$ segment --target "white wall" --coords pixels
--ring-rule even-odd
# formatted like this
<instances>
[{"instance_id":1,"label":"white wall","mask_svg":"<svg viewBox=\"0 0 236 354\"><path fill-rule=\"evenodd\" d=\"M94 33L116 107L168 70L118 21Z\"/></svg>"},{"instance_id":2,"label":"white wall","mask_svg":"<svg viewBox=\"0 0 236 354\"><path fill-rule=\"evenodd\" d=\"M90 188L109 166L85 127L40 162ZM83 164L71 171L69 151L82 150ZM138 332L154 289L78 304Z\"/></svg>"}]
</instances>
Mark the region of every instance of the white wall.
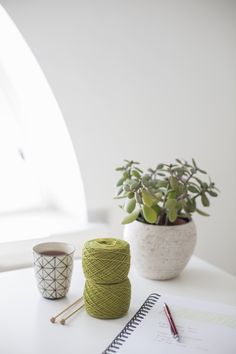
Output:
<instances>
[{"instance_id":1,"label":"white wall","mask_svg":"<svg viewBox=\"0 0 236 354\"><path fill-rule=\"evenodd\" d=\"M196 254L236 275L236 263L235 258L236 242L234 221L236 197L235 177L236 171L235 159L236 67L236 2L228 0L161 1L155 0L136 1L128 0L56 0L1 0L2 4L9 13L28 42L48 79L62 110L76 150L84 181L89 209L109 208L112 214L113 230L121 231L119 224L121 214L112 198L115 191L114 186L117 176L113 169L125 158L141 160L145 167L154 166L159 162L169 162L176 157L190 158L194 156L201 166L209 172L221 190L221 196L213 201L210 218L196 217L198 228L198 242Z\"/></svg>"}]
</instances>

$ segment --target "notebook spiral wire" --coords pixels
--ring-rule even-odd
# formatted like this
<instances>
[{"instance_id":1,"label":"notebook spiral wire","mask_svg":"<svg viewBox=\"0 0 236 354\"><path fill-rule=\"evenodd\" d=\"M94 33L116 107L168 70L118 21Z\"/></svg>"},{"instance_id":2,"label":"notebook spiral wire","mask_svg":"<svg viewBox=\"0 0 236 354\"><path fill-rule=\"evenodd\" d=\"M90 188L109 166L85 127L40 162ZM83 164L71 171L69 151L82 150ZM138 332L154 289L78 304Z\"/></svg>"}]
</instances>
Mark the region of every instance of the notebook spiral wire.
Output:
<instances>
[{"instance_id":1,"label":"notebook spiral wire","mask_svg":"<svg viewBox=\"0 0 236 354\"><path fill-rule=\"evenodd\" d=\"M104 354L111 354L116 353L132 333L135 329L142 321L148 313L150 310L156 303L160 297L160 295L153 292L143 304L138 311L125 326L121 331L114 339L110 345L101 353Z\"/></svg>"}]
</instances>

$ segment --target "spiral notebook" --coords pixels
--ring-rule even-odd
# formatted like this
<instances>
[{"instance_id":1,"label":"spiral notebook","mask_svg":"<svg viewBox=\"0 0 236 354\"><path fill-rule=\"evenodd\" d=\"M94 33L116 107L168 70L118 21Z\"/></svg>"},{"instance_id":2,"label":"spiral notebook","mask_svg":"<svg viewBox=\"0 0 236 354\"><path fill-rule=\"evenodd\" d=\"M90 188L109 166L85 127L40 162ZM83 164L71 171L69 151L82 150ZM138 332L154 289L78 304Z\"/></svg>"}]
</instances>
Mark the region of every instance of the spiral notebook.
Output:
<instances>
[{"instance_id":1,"label":"spiral notebook","mask_svg":"<svg viewBox=\"0 0 236 354\"><path fill-rule=\"evenodd\" d=\"M160 295L155 293L150 295L132 318L104 351L102 354L142 354L146 353L151 354L162 353L169 354L214 354L220 354L224 353L231 354L236 354L236 307L216 303L212 303L181 297L166 295ZM171 310L177 328L180 336L180 341L178 342L172 337L167 319L163 310L164 301L168 304Z\"/></svg>"}]
</instances>

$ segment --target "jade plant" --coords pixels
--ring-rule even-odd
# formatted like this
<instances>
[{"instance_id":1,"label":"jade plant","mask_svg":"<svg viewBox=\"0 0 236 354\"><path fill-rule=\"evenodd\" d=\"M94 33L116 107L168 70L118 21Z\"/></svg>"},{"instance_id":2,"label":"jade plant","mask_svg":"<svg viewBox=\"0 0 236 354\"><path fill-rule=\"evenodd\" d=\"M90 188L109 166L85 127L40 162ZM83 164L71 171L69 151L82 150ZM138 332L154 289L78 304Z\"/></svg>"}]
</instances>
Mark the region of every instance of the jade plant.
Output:
<instances>
[{"instance_id":1,"label":"jade plant","mask_svg":"<svg viewBox=\"0 0 236 354\"><path fill-rule=\"evenodd\" d=\"M171 164L160 163L154 168L149 168L145 173L139 166L139 162L124 160L125 164L115 169L122 175L117 184L118 190L116 199L123 199L124 203L120 206L127 214L121 223L127 224L137 220L144 223L160 225L176 225L185 223L191 220L192 214L196 212L204 216L210 215L197 207L197 201L200 201L203 207L209 207L210 203L210 197L217 197L217 188L208 176L208 180L202 180L202 175L208 175L205 171L199 168L193 158L191 163L177 158L175 163Z\"/></svg>"}]
</instances>

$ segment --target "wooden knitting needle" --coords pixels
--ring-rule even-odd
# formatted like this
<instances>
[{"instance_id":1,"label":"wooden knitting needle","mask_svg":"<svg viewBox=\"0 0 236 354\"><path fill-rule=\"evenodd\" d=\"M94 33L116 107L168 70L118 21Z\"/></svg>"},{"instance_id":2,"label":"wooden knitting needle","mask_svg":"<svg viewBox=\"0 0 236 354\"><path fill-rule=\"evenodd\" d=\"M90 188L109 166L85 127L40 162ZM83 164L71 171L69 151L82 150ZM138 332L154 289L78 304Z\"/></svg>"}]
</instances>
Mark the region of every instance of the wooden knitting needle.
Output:
<instances>
[{"instance_id":1,"label":"wooden knitting needle","mask_svg":"<svg viewBox=\"0 0 236 354\"><path fill-rule=\"evenodd\" d=\"M66 320L68 319L75 314L82 308L84 307L84 304L81 305L75 310L66 317L60 320L60 323L63 325L65 325Z\"/></svg>"},{"instance_id":2,"label":"wooden knitting needle","mask_svg":"<svg viewBox=\"0 0 236 354\"><path fill-rule=\"evenodd\" d=\"M83 297L81 297L78 299L70 305L64 309L58 314L57 315L50 318L50 321L53 323L55 323L57 318L63 314L65 312L75 305L83 299Z\"/></svg>"}]
</instances>

